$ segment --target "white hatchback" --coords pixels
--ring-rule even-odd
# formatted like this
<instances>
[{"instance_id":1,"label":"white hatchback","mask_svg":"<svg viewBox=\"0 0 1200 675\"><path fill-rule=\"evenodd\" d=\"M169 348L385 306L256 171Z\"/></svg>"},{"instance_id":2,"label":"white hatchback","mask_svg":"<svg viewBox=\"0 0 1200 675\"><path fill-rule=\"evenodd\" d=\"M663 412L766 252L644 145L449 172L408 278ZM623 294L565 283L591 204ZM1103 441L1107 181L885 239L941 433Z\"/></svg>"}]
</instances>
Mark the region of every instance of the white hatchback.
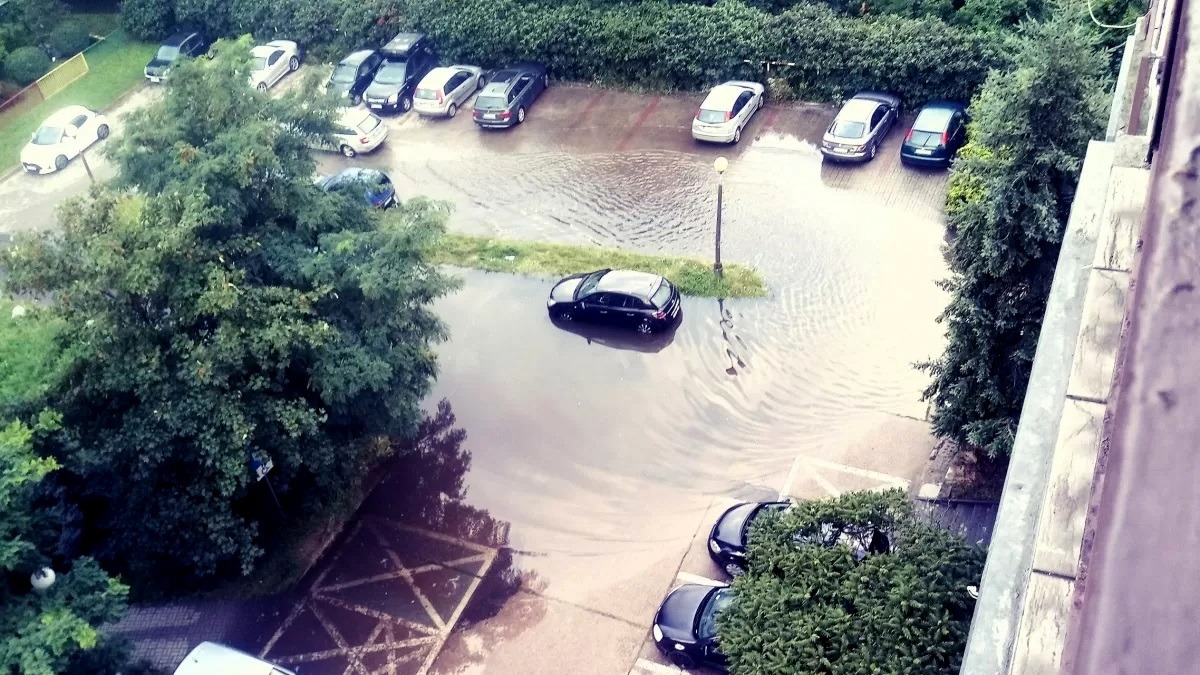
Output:
<instances>
[{"instance_id":1,"label":"white hatchback","mask_svg":"<svg viewBox=\"0 0 1200 675\"><path fill-rule=\"evenodd\" d=\"M235 649L214 642L202 642L187 655L174 671L174 675L296 675L292 671L257 658Z\"/></svg>"},{"instance_id":2,"label":"white hatchback","mask_svg":"<svg viewBox=\"0 0 1200 675\"><path fill-rule=\"evenodd\" d=\"M72 105L59 110L44 121L21 152L21 164L28 173L45 174L64 169L68 162L97 141L105 139L110 133L108 122L104 115L77 105Z\"/></svg>"},{"instance_id":3,"label":"white hatchback","mask_svg":"<svg viewBox=\"0 0 1200 675\"><path fill-rule=\"evenodd\" d=\"M742 131L756 112L763 106L765 99L765 87L760 83L745 81L729 81L713 88L699 108L692 123L692 135L695 140L723 143L736 143L740 140Z\"/></svg>"},{"instance_id":4,"label":"white hatchback","mask_svg":"<svg viewBox=\"0 0 1200 675\"><path fill-rule=\"evenodd\" d=\"M334 123L331 138L333 142L323 141L314 146L320 149L339 152L347 157L354 157L359 154L373 151L383 143L388 134L387 127L380 117L360 107L342 109L338 119Z\"/></svg>"},{"instance_id":5,"label":"white hatchback","mask_svg":"<svg viewBox=\"0 0 1200 675\"><path fill-rule=\"evenodd\" d=\"M413 100L414 109L421 115L454 117L458 111L478 89L485 84L480 67L461 65L434 68L419 83L414 93Z\"/></svg>"}]
</instances>

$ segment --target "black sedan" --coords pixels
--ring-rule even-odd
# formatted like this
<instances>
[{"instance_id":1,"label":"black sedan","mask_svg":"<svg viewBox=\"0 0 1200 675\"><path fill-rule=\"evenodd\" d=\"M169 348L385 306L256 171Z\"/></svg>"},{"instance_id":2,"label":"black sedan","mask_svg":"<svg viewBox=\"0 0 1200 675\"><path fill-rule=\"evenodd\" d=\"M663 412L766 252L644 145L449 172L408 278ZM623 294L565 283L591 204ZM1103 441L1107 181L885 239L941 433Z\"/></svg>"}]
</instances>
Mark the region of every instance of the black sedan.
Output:
<instances>
[{"instance_id":1,"label":"black sedan","mask_svg":"<svg viewBox=\"0 0 1200 675\"><path fill-rule=\"evenodd\" d=\"M744 503L733 506L727 510L719 517L710 534L708 544L709 555L716 564L732 576L736 576L745 570L747 562L746 546L749 529L756 518L763 514L782 511L791 505L789 501L779 502Z\"/></svg>"},{"instance_id":2,"label":"black sedan","mask_svg":"<svg viewBox=\"0 0 1200 675\"><path fill-rule=\"evenodd\" d=\"M397 203L396 191L393 184L386 174L377 170L353 167L336 174L319 177L315 181L317 186L327 192L344 192L350 195L360 194L366 205L385 209Z\"/></svg>"},{"instance_id":3,"label":"black sedan","mask_svg":"<svg viewBox=\"0 0 1200 675\"><path fill-rule=\"evenodd\" d=\"M961 103L945 101L936 101L925 105L919 112L901 147L900 156L902 163L909 165L948 168L959 150L966 141L966 125L968 120L965 106Z\"/></svg>"},{"instance_id":4,"label":"black sedan","mask_svg":"<svg viewBox=\"0 0 1200 675\"><path fill-rule=\"evenodd\" d=\"M507 128L524 122L527 110L548 86L548 77L545 65L534 63L525 63L500 70L489 77L487 86L480 92L473 106L473 119L478 126L492 128Z\"/></svg>"},{"instance_id":5,"label":"black sedan","mask_svg":"<svg viewBox=\"0 0 1200 675\"><path fill-rule=\"evenodd\" d=\"M727 658L720 651L717 644L716 625L717 616L732 604L734 598L730 589L725 586L712 586L696 584L684 584L672 591L664 601L655 617L652 629L652 636L657 647L672 664L684 669L705 666L723 671L727 669Z\"/></svg>"},{"instance_id":6,"label":"black sedan","mask_svg":"<svg viewBox=\"0 0 1200 675\"><path fill-rule=\"evenodd\" d=\"M552 319L560 321L587 320L615 325L630 326L645 334L668 327L681 317L681 300L677 288L662 276L641 272L604 269L589 273L572 275L560 280L553 288L547 301L548 313Z\"/></svg>"}]
</instances>

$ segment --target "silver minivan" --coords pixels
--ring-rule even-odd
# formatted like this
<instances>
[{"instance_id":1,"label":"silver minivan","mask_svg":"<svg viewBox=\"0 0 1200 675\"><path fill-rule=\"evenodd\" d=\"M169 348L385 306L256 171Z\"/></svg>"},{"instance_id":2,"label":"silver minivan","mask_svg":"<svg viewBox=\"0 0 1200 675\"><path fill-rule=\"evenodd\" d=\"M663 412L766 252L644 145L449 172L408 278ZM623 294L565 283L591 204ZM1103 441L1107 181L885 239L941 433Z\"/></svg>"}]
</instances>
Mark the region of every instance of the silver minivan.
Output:
<instances>
[{"instance_id":1,"label":"silver minivan","mask_svg":"<svg viewBox=\"0 0 1200 675\"><path fill-rule=\"evenodd\" d=\"M419 83L413 97L413 107L420 115L454 117L457 112L480 87L485 85L480 67L462 65L433 68Z\"/></svg>"},{"instance_id":2,"label":"silver minivan","mask_svg":"<svg viewBox=\"0 0 1200 675\"><path fill-rule=\"evenodd\" d=\"M174 675L297 675L292 671L257 658L235 649L214 642L202 642L187 655L174 671Z\"/></svg>"}]
</instances>

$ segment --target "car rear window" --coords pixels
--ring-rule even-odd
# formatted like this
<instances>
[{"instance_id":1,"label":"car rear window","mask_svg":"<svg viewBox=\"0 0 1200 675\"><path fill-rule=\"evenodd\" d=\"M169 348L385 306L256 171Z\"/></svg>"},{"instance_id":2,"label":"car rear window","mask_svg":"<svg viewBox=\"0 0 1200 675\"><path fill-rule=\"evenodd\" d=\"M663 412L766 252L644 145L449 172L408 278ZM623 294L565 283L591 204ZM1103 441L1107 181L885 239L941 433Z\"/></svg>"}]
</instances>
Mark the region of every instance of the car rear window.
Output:
<instances>
[{"instance_id":1,"label":"car rear window","mask_svg":"<svg viewBox=\"0 0 1200 675\"><path fill-rule=\"evenodd\" d=\"M669 282L664 279L652 296L651 300L655 307L661 309L666 307L671 295L671 286Z\"/></svg>"},{"instance_id":2,"label":"car rear window","mask_svg":"<svg viewBox=\"0 0 1200 675\"><path fill-rule=\"evenodd\" d=\"M368 134L377 128L381 122L380 118L374 115L369 115L357 125L359 130L364 134Z\"/></svg>"},{"instance_id":3,"label":"car rear window","mask_svg":"<svg viewBox=\"0 0 1200 675\"><path fill-rule=\"evenodd\" d=\"M502 109L506 107L506 102L505 98L496 96L479 96L474 106L476 109Z\"/></svg>"},{"instance_id":4,"label":"car rear window","mask_svg":"<svg viewBox=\"0 0 1200 675\"><path fill-rule=\"evenodd\" d=\"M701 109L696 117L700 122L707 123L722 123L727 121L727 113L724 111Z\"/></svg>"},{"instance_id":5,"label":"car rear window","mask_svg":"<svg viewBox=\"0 0 1200 675\"><path fill-rule=\"evenodd\" d=\"M861 138L865 132L866 126L863 122L851 121L842 121L840 120L835 122L830 132L835 136L842 138L854 139Z\"/></svg>"},{"instance_id":6,"label":"car rear window","mask_svg":"<svg viewBox=\"0 0 1200 675\"><path fill-rule=\"evenodd\" d=\"M436 89L424 88L418 88L414 94L414 97L418 99L429 100L436 100L438 92Z\"/></svg>"},{"instance_id":7,"label":"car rear window","mask_svg":"<svg viewBox=\"0 0 1200 675\"><path fill-rule=\"evenodd\" d=\"M926 131L913 130L910 137L906 142L910 144L919 147L935 147L941 145L942 135L941 133Z\"/></svg>"}]
</instances>

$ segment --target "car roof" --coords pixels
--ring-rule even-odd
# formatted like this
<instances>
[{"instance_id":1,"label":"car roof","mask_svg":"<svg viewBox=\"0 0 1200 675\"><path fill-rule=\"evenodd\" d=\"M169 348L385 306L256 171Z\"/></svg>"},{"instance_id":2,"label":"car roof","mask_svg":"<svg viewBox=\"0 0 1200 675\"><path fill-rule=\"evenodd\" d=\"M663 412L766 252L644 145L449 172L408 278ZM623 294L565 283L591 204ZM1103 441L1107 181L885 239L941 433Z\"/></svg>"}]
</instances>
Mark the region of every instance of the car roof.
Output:
<instances>
[{"instance_id":1,"label":"car roof","mask_svg":"<svg viewBox=\"0 0 1200 675\"><path fill-rule=\"evenodd\" d=\"M43 123L44 126L64 126L76 117L80 115L93 115L92 111L80 105L69 105L51 114Z\"/></svg>"},{"instance_id":2,"label":"car roof","mask_svg":"<svg viewBox=\"0 0 1200 675\"><path fill-rule=\"evenodd\" d=\"M445 66L440 66L432 69L422 79L420 84L433 87L444 85L447 80L462 69L457 67Z\"/></svg>"},{"instance_id":3,"label":"car roof","mask_svg":"<svg viewBox=\"0 0 1200 675\"><path fill-rule=\"evenodd\" d=\"M747 91L753 91L746 87L727 83L718 85L711 90L701 106L703 109L728 111L731 110L734 102L741 94Z\"/></svg>"},{"instance_id":4,"label":"car roof","mask_svg":"<svg viewBox=\"0 0 1200 675\"><path fill-rule=\"evenodd\" d=\"M606 272L598 281L594 291L621 293L641 298L648 299L657 288L662 278L658 275L641 272L620 270Z\"/></svg>"},{"instance_id":5,"label":"car roof","mask_svg":"<svg viewBox=\"0 0 1200 675\"><path fill-rule=\"evenodd\" d=\"M251 51L251 55L257 57L266 57L283 48L282 46L273 45L267 44L269 45L263 45L255 46Z\"/></svg>"},{"instance_id":6,"label":"car roof","mask_svg":"<svg viewBox=\"0 0 1200 675\"><path fill-rule=\"evenodd\" d=\"M957 103L940 101L927 104L921 109L913 125L913 129L929 131L943 131L948 128L951 117L957 112L963 110L963 106Z\"/></svg>"},{"instance_id":7,"label":"car roof","mask_svg":"<svg viewBox=\"0 0 1200 675\"><path fill-rule=\"evenodd\" d=\"M339 110L338 123L348 126L354 127L372 115L369 111L361 107L346 107Z\"/></svg>"},{"instance_id":8,"label":"car roof","mask_svg":"<svg viewBox=\"0 0 1200 675\"><path fill-rule=\"evenodd\" d=\"M880 104L882 103L878 101L864 98L852 98L846 101L837 116L837 119L847 121L869 121L871 116Z\"/></svg>"},{"instance_id":9,"label":"car roof","mask_svg":"<svg viewBox=\"0 0 1200 675\"><path fill-rule=\"evenodd\" d=\"M163 41L162 46L178 46L185 39L199 33L200 31L192 29L180 29L172 34Z\"/></svg>"},{"instance_id":10,"label":"car roof","mask_svg":"<svg viewBox=\"0 0 1200 675\"><path fill-rule=\"evenodd\" d=\"M361 180L365 182L369 182L373 179L380 176L386 176L383 172L373 169L358 167L350 167L338 173L319 178L316 182L320 187L327 190L352 181Z\"/></svg>"},{"instance_id":11,"label":"car roof","mask_svg":"<svg viewBox=\"0 0 1200 675\"><path fill-rule=\"evenodd\" d=\"M284 671L277 669L271 664L235 649L211 642L202 642L187 655L174 671L174 675L212 675L217 673L233 675L274 675Z\"/></svg>"},{"instance_id":12,"label":"car roof","mask_svg":"<svg viewBox=\"0 0 1200 675\"><path fill-rule=\"evenodd\" d=\"M356 65L361 63L372 54L374 53L374 50L364 49L352 53L343 58L339 63L339 65L343 64L350 65Z\"/></svg>"}]
</instances>

